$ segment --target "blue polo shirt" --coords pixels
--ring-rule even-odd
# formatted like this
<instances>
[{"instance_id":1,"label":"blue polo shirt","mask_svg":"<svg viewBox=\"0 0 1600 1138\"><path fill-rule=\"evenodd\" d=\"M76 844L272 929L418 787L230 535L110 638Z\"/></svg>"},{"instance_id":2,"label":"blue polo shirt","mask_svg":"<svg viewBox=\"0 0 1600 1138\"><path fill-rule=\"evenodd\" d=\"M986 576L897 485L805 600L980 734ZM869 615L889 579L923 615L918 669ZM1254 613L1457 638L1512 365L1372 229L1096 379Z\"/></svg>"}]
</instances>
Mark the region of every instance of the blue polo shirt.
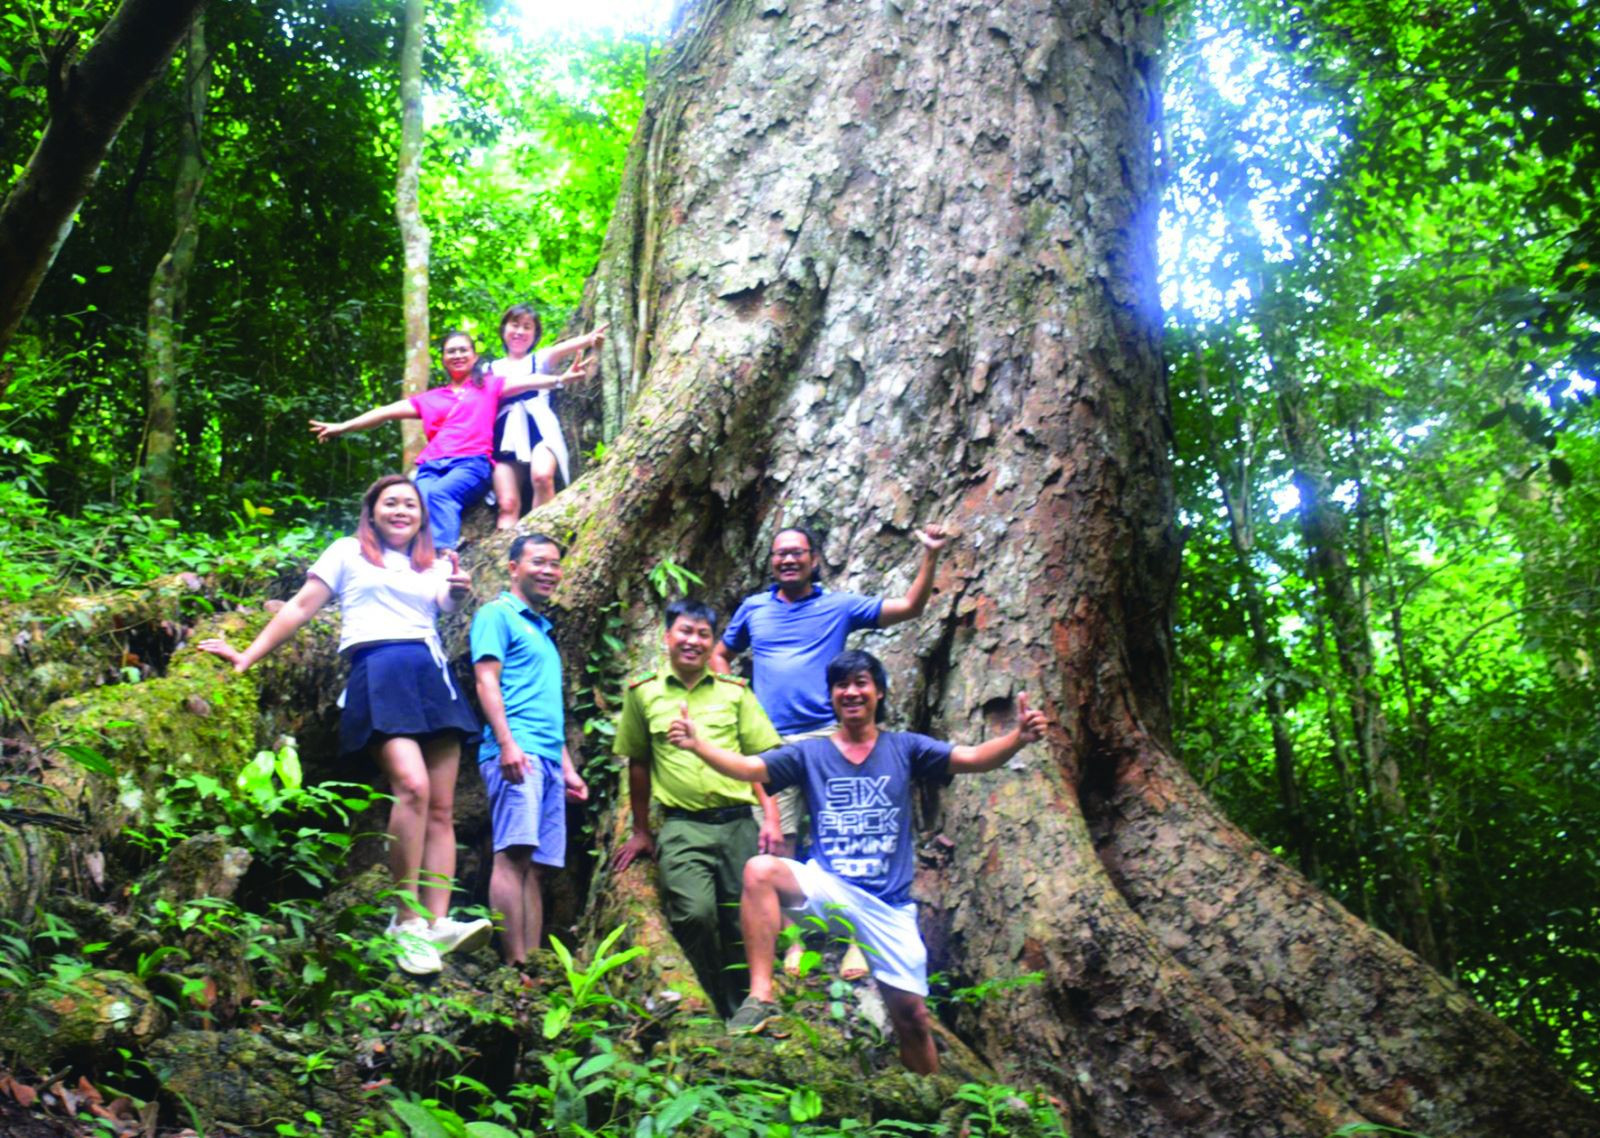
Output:
<instances>
[{"instance_id":1,"label":"blue polo shirt","mask_svg":"<svg viewBox=\"0 0 1600 1138\"><path fill-rule=\"evenodd\" d=\"M814 731L832 724L835 718L825 678L826 665L845 647L847 637L853 630L878 628L883 599L850 593L833 593L816 585L809 596L793 602L779 599L777 586L747 597L739 606L723 635L724 644L733 651L753 650L753 690L777 730L785 735Z\"/></svg>"},{"instance_id":2,"label":"blue polo shirt","mask_svg":"<svg viewBox=\"0 0 1600 1138\"><path fill-rule=\"evenodd\" d=\"M528 756L537 755L551 764L559 765L565 739L560 655L552 636L552 623L508 590L494 601L481 607L475 614L470 633L470 646L473 662L494 658L502 662L500 685L508 723L514 738ZM479 762L497 761L501 750L490 726L485 722Z\"/></svg>"}]
</instances>

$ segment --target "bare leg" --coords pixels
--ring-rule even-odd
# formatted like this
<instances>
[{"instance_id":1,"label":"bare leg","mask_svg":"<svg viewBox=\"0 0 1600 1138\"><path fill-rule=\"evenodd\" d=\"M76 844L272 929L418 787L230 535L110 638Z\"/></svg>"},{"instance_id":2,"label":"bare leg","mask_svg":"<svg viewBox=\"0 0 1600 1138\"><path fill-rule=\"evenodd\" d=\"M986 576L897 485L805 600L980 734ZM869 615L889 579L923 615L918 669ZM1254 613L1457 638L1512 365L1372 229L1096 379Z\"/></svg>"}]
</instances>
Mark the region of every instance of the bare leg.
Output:
<instances>
[{"instance_id":1,"label":"bare leg","mask_svg":"<svg viewBox=\"0 0 1600 1138\"><path fill-rule=\"evenodd\" d=\"M791 976L799 976L805 947L803 938L797 937L791 941L784 955L783 966L785 973ZM775 856L793 858L797 843L798 835L794 833L784 833L781 847L772 851ZM780 933L785 933L797 924L786 916L782 916Z\"/></svg>"},{"instance_id":2,"label":"bare leg","mask_svg":"<svg viewBox=\"0 0 1600 1138\"><path fill-rule=\"evenodd\" d=\"M520 517L520 477L517 463L495 461L492 479L492 486L496 500L497 514L496 527L502 530L514 528Z\"/></svg>"},{"instance_id":3,"label":"bare leg","mask_svg":"<svg viewBox=\"0 0 1600 1138\"><path fill-rule=\"evenodd\" d=\"M532 848L528 846L513 846L494 854L489 890L490 905L504 915L503 947L506 963L521 964L538 946L542 930L542 898L537 867L531 861Z\"/></svg>"},{"instance_id":4,"label":"bare leg","mask_svg":"<svg viewBox=\"0 0 1600 1138\"><path fill-rule=\"evenodd\" d=\"M920 1074L932 1074L938 1071L938 1057L925 1000L922 996L880 983L879 988L897 1035L901 1060L908 1070Z\"/></svg>"},{"instance_id":5,"label":"bare leg","mask_svg":"<svg viewBox=\"0 0 1600 1138\"><path fill-rule=\"evenodd\" d=\"M537 508L552 500L556 493L555 480L557 469L557 461L554 453L547 445L541 444L535 448L529 468L533 497L533 507Z\"/></svg>"},{"instance_id":6,"label":"bare leg","mask_svg":"<svg viewBox=\"0 0 1600 1138\"><path fill-rule=\"evenodd\" d=\"M759 1001L772 1002L772 982L776 940L781 924L782 907L799 907L804 901L804 894L789 867L780 859L767 855L757 855L745 864L740 910L741 925L749 974L750 995Z\"/></svg>"},{"instance_id":7,"label":"bare leg","mask_svg":"<svg viewBox=\"0 0 1600 1138\"><path fill-rule=\"evenodd\" d=\"M388 779L392 801L388 826L390 870L397 892L414 899L418 896L418 874L421 866L428 803L429 779L421 749L416 740L404 737L393 737L379 745L378 761ZM403 923L417 915L402 896L396 896L396 920Z\"/></svg>"},{"instance_id":8,"label":"bare leg","mask_svg":"<svg viewBox=\"0 0 1600 1138\"><path fill-rule=\"evenodd\" d=\"M428 740L422 747L429 785L425 833L421 865L421 901L434 918L447 916L456 863L456 846L453 815L453 795L457 778L460 750L459 740L452 734Z\"/></svg>"}]
</instances>

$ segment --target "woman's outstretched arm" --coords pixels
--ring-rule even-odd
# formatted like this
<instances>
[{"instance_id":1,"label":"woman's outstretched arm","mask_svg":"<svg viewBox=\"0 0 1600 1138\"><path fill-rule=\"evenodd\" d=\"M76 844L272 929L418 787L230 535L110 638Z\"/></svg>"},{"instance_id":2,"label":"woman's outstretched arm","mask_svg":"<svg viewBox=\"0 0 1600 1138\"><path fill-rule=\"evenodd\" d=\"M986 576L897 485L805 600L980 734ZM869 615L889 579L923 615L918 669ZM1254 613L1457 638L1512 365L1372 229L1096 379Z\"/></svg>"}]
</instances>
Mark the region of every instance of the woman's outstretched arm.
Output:
<instances>
[{"instance_id":1,"label":"woman's outstretched arm","mask_svg":"<svg viewBox=\"0 0 1600 1138\"><path fill-rule=\"evenodd\" d=\"M387 421L422 417L409 400L402 400L370 410L344 422L334 423L310 420L310 428L320 443L329 439L348 432L368 430Z\"/></svg>"},{"instance_id":2,"label":"woman's outstretched arm","mask_svg":"<svg viewBox=\"0 0 1600 1138\"><path fill-rule=\"evenodd\" d=\"M292 636L332 598L332 590L320 579L314 576L308 578L297 594L282 606L244 651L236 650L219 637L202 640L195 646L200 650L217 655L230 662L236 672L243 672Z\"/></svg>"}]
</instances>

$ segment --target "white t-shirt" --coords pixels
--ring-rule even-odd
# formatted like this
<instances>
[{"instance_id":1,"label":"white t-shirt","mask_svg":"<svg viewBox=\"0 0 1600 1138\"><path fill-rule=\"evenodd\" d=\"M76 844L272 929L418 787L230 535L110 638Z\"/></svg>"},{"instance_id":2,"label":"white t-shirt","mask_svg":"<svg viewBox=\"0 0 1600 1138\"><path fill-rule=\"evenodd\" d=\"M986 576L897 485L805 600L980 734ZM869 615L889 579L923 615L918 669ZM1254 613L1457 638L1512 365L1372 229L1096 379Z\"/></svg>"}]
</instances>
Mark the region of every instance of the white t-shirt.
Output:
<instances>
[{"instance_id":1,"label":"white t-shirt","mask_svg":"<svg viewBox=\"0 0 1600 1138\"><path fill-rule=\"evenodd\" d=\"M325 583L337 598L341 609L340 653L368 641L427 640L437 639L438 596L448 577L449 560L439 557L428 571L419 572L412 569L408 555L384 548L382 568L364 559L357 538L344 536L333 543L307 571Z\"/></svg>"},{"instance_id":2,"label":"white t-shirt","mask_svg":"<svg viewBox=\"0 0 1600 1138\"><path fill-rule=\"evenodd\" d=\"M534 374L552 374L547 351L537 351L516 359L507 356L496 359L489 367L493 372L509 380L516 379L525 379Z\"/></svg>"}]
</instances>

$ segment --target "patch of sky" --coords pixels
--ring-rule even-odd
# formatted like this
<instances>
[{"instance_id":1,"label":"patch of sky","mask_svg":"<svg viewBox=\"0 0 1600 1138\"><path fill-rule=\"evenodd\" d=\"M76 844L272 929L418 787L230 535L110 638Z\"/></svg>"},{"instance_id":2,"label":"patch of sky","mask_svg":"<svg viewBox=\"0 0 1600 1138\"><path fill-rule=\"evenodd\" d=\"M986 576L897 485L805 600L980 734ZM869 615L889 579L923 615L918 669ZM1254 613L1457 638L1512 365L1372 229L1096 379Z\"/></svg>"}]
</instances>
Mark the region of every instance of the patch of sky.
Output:
<instances>
[{"instance_id":1,"label":"patch of sky","mask_svg":"<svg viewBox=\"0 0 1600 1138\"><path fill-rule=\"evenodd\" d=\"M660 35L667 30L675 8L686 0L587 0L577 5L561 0L514 0L515 23L520 33L532 37L553 34L609 33L617 36L633 34Z\"/></svg>"},{"instance_id":2,"label":"patch of sky","mask_svg":"<svg viewBox=\"0 0 1600 1138\"><path fill-rule=\"evenodd\" d=\"M1290 260L1312 241L1307 231L1313 194L1346 143L1333 106L1319 103L1321 95L1244 27L1233 26L1227 13L1218 6L1195 21L1188 49L1174 51L1169 69L1163 161L1169 165L1168 190L1158 217L1162 304L1186 323L1223 321L1251 303L1251 267Z\"/></svg>"}]
</instances>

